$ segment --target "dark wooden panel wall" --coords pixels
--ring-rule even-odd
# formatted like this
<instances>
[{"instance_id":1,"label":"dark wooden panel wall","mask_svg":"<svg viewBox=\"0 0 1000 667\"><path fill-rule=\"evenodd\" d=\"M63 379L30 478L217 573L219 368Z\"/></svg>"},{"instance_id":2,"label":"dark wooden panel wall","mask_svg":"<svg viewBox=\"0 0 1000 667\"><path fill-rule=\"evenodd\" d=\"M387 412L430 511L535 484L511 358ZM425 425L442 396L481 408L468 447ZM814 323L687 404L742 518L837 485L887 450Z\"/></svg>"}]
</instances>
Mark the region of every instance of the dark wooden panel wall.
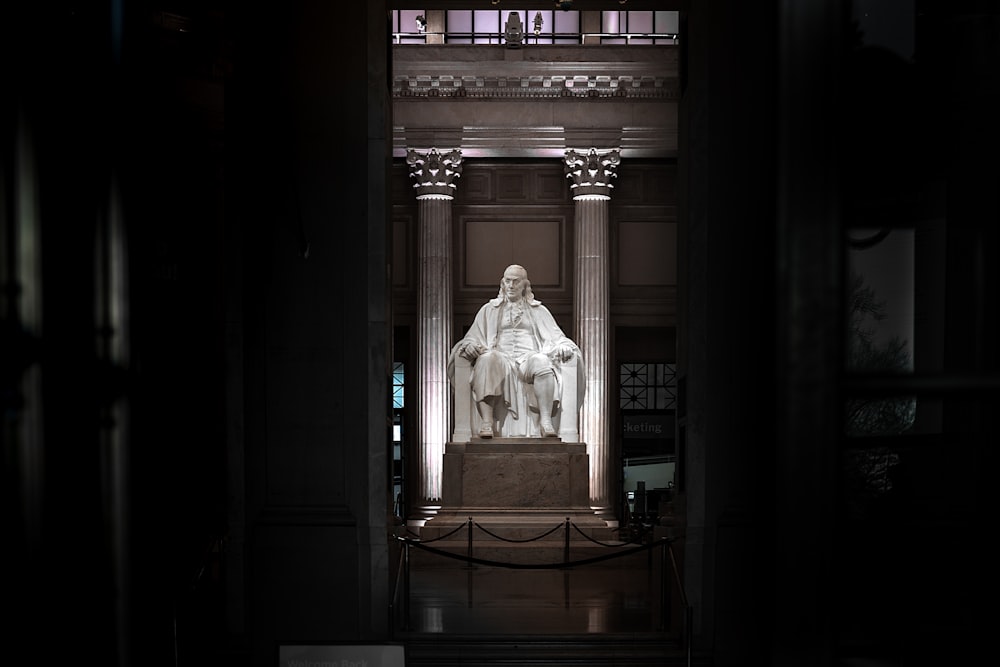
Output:
<instances>
[{"instance_id":1,"label":"dark wooden panel wall","mask_svg":"<svg viewBox=\"0 0 1000 667\"><path fill-rule=\"evenodd\" d=\"M575 206L560 161L519 161L464 162L452 207L453 233L453 264L456 329L471 320L480 304L496 295L500 277L507 264L516 263L526 266L537 298L542 299L566 328L572 330L574 248L573 225ZM622 162L609 206L609 257L611 281L611 314L614 324L633 326L673 326L676 321L677 256L676 165L673 161ZM405 324L416 315L418 206L405 164L396 163L393 174L393 310L397 323Z\"/></svg>"}]
</instances>

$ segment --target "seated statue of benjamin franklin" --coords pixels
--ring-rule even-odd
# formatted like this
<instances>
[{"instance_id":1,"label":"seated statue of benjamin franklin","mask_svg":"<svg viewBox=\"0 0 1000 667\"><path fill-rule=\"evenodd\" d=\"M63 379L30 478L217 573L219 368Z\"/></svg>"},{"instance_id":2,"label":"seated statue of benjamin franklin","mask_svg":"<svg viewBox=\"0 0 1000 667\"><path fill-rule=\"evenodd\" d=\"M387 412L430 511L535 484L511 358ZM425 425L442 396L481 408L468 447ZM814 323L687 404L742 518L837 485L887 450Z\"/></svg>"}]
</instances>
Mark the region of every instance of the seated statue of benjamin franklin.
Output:
<instances>
[{"instance_id":1,"label":"seated statue of benjamin franklin","mask_svg":"<svg viewBox=\"0 0 1000 667\"><path fill-rule=\"evenodd\" d=\"M559 419L563 400L563 369L567 364L575 370L576 381L571 390L577 393L572 398L573 414L563 416L575 422L585 387L582 355L577 345L563 333L548 309L534 298L526 271L521 265L510 265L504 272L498 296L481 306L468 333L452 347L448 363L448 377L454 385L456 363L463 358L472 364L469 383L480 423L470 431L481 438L503 437L556 437L559 432L553 421ZM465 417L456 413L456 421ZM463 389L456 385L456 392Z\"/></svg>"}]
</instances>

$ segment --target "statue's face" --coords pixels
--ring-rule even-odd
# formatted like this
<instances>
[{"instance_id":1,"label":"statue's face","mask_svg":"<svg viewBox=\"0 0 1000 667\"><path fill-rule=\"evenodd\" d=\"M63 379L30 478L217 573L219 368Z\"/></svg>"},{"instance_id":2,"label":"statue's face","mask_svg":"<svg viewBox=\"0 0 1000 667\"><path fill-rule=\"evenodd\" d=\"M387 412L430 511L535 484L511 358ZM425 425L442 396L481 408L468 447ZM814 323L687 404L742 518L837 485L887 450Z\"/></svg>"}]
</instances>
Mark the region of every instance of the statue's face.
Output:
<instances>
[{"instance_id":1,"label":"statue's face","mask_svg":"<svg viewBox=\"0 0 1000 667\"><path fill-rule=\"evenodd\" d=\"M511 301L520 300L524 291L526 276L520 271L516 269L508 269L504 274L502 281L502 286L507 299Z\"/></svg>"}]
</instances>

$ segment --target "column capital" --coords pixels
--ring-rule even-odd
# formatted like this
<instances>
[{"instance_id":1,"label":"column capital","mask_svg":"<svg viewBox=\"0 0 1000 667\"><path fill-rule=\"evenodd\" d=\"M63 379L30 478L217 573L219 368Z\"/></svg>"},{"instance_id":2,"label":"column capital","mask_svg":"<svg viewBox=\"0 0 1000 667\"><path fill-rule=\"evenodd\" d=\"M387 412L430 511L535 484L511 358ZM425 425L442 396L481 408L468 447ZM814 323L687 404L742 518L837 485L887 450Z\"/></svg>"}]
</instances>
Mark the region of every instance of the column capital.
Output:
<instances>
[{"instance_id":1,"label":"column capital","mask_svg":"<svg viewBox=\"0 0 1000 667\"><path fill-rule=\"evenodd\" d=\"M436 198L452 199L456 186L453 179L461 175L462 163L461 149L453 149L441 154L435 147L423 152L412 149L407 150L406 161L410 168L410 176L415 180L414 187L417 195L417 199Z\"/></svg>"},{"instance_id":2,"label":"column capital","mask_svg":"<svg viewBox=\"0 0 1000 667\"><path fill-rule=\"evenodd\" d=\"M619 148L606 151L599 151L595 148L591 148L589 152L585 154L572 149L567 150L564 157L565 171L566 176L573 180L570 186L574 199L592 198L609 199L613 186L610 181L617 176L616 169L621 160Z\"/></svg>"}]
</instances>

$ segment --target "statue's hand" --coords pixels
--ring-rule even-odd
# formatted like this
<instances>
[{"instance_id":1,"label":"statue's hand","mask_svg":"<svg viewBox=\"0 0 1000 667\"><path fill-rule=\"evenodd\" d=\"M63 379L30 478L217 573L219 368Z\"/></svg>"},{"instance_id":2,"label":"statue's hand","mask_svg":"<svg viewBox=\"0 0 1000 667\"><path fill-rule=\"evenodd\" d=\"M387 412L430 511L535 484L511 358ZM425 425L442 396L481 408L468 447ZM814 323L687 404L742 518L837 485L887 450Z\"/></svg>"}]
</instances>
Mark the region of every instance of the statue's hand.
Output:
<instances>
[{"instance_id":1,"label":"statue's hand","mask_svg":"<svg viewBox=\"0 0 1000 667\"><path fill-rule=\"evenodd\" d=\"M459 348L459 354L471 362L476 360L483 350L474 341L468 341Z\"/></svg>"},{"instance_id":2,"label":"statue's hand","mask_svg":"<svg viewBox=\"0 0 1000 667\"><path fill-rule=\"evenodd\" d=\"M565 345L559 345L553 349L552 357L559 362L565 362L571 360L575 354L575 350L571 346Z\"/></svg>"}]
</instances>

